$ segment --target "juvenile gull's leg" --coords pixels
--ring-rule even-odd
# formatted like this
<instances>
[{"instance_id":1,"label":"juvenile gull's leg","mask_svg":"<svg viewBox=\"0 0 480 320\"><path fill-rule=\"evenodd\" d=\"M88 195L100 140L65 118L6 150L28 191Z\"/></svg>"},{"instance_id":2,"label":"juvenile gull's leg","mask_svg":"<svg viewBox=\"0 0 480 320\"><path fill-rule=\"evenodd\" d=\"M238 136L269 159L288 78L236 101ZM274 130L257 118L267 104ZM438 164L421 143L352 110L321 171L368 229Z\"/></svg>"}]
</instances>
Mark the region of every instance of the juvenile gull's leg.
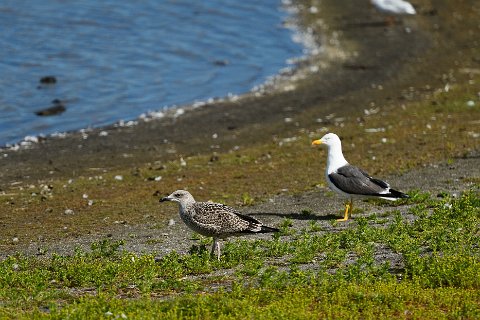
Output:
<instances>
[{"instance_id":1,"label":"juvenile gull's leg","mask_svg":"<svg viewBox=\"0 0 480 320\"><path fill-rule=\"evenodd\" d=\"M220 248L220 244L217 238L215 237L214 236L211 252L211 256L214 256L215 252L216 249L217 253L217 259L220 260L220 253L221 255Z\"/></svg>"},{"instance_id":2,"label":"juvenile gull's leg","mask_svg":"<svg viewBox=\"0 0 480 320\"><path fill-rule=\"evenodd\" d=\"M217 257L218 261L220 261L221 251L221 245L219 241L217 239L216 243L217 251Z\"/></svg>"},{"instance_id":3,"label":"juvenile gull's leg","mask_svg":"<svg viewBox=\"0 0 480 320\"><path fill-rule=\"evenodd\" d=\"M215 237L214 236L212 246L210 254L212 255L210 256L213 256L215 251L216 245L216 241L217 241Z\"/></svg>"}]
</instances>

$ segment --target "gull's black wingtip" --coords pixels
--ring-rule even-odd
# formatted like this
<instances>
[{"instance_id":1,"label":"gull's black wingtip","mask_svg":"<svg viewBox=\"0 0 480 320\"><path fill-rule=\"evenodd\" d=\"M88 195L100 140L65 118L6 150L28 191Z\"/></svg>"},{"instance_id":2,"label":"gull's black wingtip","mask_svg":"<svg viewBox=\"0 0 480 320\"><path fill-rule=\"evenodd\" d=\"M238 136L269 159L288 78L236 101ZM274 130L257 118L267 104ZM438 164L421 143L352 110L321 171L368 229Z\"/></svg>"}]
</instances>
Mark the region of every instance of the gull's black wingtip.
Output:
<instances>
[{"instance_id":1,"label":"gull's black wingtip","mask_svg":"<svg viewBox=\"0 0 480 320\"><path fill-rule=\"evenodd\" d=\"M410 198L410 196L409 195L399 191L392 189L390 189L389 192L390 192L390 196L395 198L402 199Z\"/></svg>"}]
</instances>

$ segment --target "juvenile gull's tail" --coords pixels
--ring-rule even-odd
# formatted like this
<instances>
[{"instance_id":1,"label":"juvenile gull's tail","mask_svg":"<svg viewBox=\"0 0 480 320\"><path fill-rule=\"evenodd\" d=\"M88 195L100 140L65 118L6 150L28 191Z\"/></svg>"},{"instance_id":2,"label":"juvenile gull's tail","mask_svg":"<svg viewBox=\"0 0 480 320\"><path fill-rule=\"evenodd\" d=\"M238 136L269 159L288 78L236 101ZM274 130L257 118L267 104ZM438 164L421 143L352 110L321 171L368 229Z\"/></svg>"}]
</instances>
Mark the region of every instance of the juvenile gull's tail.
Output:
<instances>
[{"instance_id":1,"label":"juvenile gull's tail","mask_svg":"<svg viewBox=\"0 0 480 320\"><path fill-rule=\"evenodd\" d=\"M266 233L275 232L279 232L280 230L276 228L263 225L262 224L261 230L257 233Z\"/></svg>"},{"instance_id":2,"label":"juvenile gull's tail","mask_svg":"<svg viewBox=\"0 0 480 320\"><path fill-rule=\"evenodd\" d=\"M250 233L262 233L279 232L280 230L276 228L267 226L255 218L253 217L235 212L236 215L246 221L248 221L249 225L247 229L243 232Z\"/></svg>"}]
</instances>

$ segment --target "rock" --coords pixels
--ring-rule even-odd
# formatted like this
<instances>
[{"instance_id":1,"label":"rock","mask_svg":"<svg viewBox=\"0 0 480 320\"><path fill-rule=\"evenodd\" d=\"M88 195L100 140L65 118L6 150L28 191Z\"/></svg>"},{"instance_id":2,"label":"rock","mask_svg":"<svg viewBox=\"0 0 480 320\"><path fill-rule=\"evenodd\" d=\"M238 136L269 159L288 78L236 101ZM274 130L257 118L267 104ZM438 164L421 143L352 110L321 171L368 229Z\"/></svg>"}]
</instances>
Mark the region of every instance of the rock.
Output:
<instances>
[{"instance_id":1,"label":"rock","mask_svg":"<svg viewBox=\"0 0 480 320\"><path fill-rule=\"evenodd\" d=\"M41 116L49 116L58 115L66 111L66 108L61 102L51 107L41 110L35 112L36 115Z\"/></svg>"},{"instance_id":2,"label":"rock","mask_svg":"<svg viewBox=\"0 0 480 320\"><path fill-rule=\"evenodd\" d=\"M217 66L226 66L230 63L229 62L228 60L216 60L212 62L214 63L213 64Z\"/></svg>"},{"instance_id":3,"label":"rock","mask_svg":"<svg viewBox=\"0 0 480 320\"><path fill-rule=\"evenodd\" d=\"M54 84L58 81L57 80L55 76L45 76L41 78L40 79L40 83L45 84Z\"/></svg>"}]
</instances>

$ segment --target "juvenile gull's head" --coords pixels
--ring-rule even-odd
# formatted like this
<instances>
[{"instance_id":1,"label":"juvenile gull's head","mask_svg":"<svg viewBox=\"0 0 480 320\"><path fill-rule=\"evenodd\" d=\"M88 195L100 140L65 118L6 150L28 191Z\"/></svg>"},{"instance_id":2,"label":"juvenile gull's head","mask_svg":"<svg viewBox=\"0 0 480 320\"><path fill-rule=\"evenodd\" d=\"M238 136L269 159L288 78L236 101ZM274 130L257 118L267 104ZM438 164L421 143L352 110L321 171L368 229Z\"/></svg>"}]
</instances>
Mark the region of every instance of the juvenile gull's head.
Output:
<instances>
[{"instance_id":1,"label":"juvenile gull's head","mask_svg":"<svg viewBox=\"0 0 480 320\"><path fill-rule=\"evenodd\" d=\"M176 190L171 194L167 197L160 199L160 202L169 201L178 202L180 206L184 207L190 204L196 203L193 197L188 191L182 190Z\"/></svg>"}]
</instances>

